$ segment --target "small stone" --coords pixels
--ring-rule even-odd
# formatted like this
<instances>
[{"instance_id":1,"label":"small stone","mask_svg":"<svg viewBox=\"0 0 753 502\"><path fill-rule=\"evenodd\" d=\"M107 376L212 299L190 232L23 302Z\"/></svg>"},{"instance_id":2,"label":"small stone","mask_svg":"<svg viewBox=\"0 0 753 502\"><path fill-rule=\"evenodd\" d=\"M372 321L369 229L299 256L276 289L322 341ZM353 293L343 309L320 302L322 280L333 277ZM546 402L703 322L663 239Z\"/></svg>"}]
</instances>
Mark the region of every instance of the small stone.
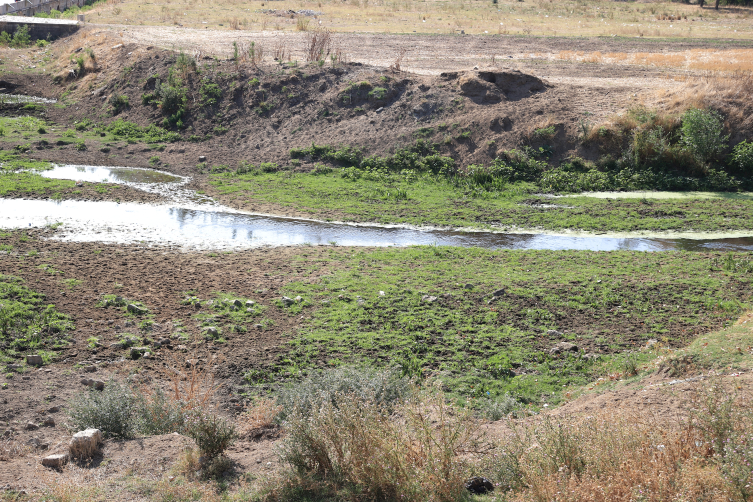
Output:
<instances>
[{"instance_id":1,"label":"small stone","mask_svg":"<svg viewBox=\"0 0 753 502\"><path fill-rule=\"evenodd\" d=\"M126 321L125 321L124 325L126 328L129 327L133 327L135 325L133 321L128 320Z\"/></svg>"},{"instance_id":2,"label":"small stone","mask_svg":"<svg viewBox=\"0 0 753 502\"><path fill-rule=\"evenodd\" d=\"M261 324L255 324L254 327L255 328L260 330L263 329L263 325Z\"/></svg>"},{"instance_id":3,"label":"small stone","mask_svg":"<svg viewBox=\"0 0 753 502\"><path fill-rule=\"evenodd\" d=\"M296 303L299 303L303 301L303 298L300 296L296 296L294 300L295 300Z\"/></svg>"},{"instance_id":4,"label":"small stone","mask_svg":"<svg viewBox=\"0 0 753 502\"><path fill-rule=\"evenodd\" d=\"M283 305L286 307L292 306L295 302L295 300L285 296L283 296L281 300Z\"/></svg>"},{"instance_id":5,"label":"small stone","mask_svg":"<svg viewBox=\"0 0 753 502\"><path fill-rule=\"evenodd\" d=\"M377 109L376 112L377 113L379 113L383 111L384 107L381 107Z\"/></svg>"},{"instance_id":6,"label":"small stone","mask_svg":"<svg viewBox=\"0 0 753 502\"><path fill-rule=\"evenodd\" d=\"M58 406L53 406L46 411L49 413L56 413L60 411L60 407Z\"/></svg>"},{"instance_id":7,"label":"small stone","mask_svg":"<svg viewBox=\"0 0 753 502\"><path fill-rule=\"evenodd\" d=\"M219 336L219 332L217 328L215 327L207 327L205 331L206 336L210 337L215 338Z\"/></svg>"},{"instance_id":8,"label":"small stone","mask_svg":"<svg viewBox=\"0 0 753 502\"><path fill-rule=\"evenodd\" d=\"M379 291L379 296L385 296L385 292L383 291Z\"/></svg>"},{"instance_id":9,"label":"small stone","mask_svg":"<svg viewBox=\"0 0 753 502\"><path fill-rule=\"evenodd\" d=\"M25 426L25 430L36 430L40 427L38 425L32 422L28 422Z\"/></svg>"},{"instance_id":10,"label":"small stone","mask_svg":"<svg viewBox=\"0 0 753 502\"><path fill-rule=\"evenodd\" d=\"M43 424L44 426L53 427L57 424L56 423L53 417L46 417L44 420Z\"/></svg>"},{"instance_id":11,"label":"small stone","mask_svg":"<svg viewBox=\"0 0 753 502\"><path fill-rule=\"evenodd\" d=\"M250 308L254 306L256 302L249 300L245 302L245 306L248 308Z\"/></svg>"},{"instance_id":12,"label":"small stone","mask_svg":"<svg viewBox=\"0 0 753 502\"><path fill-rule=\"evenodd\" d=\"M206 156L199 156L199 161L201 162L205 162L206 160Z\"/></svg>"},{"instance_id":13,"label":"small stone","mask_svg":"<svg viewBox=\"0 0 753 502\"><path fill-rule=\"evenodd\" d=\"M560 331L556 330L547 330L547 335L556 336L561 336L564 334Z\"/></svg>"},{"instance_id":14,"label":"small stone","mask_svg":"<svg viewBox=\"0 0 753 502\"><path fill-rule=\"evenodd\" d=\"M136 315L140 315L146 312L145 311L145 310L138 306L134 304L128 304L126 308L128 312L133 314Z\"/></svg>"},{"instance_id":15,"label":"small stone","mask_svg":"<svg viewBox=\"0 0 753 502\"><path fill-rule=\"evenodd\" d=\"M43 458L41 462L43 466L47 467L56 468L60 468L67 463L69 458L68 454L57 454L55 455L51 455Z\"/></svg>"},{"instance_id":16,"label":"small stone","mask_svg":"<svg viewBox=\"0 0 753 502\"><path fill-rule=\"evenodd\" d=\"M474 285L470 283L468 283L464 285L464 289L470 290L474 288Z\"/></svg>"},{"instance_id":17,"label":"small stone","mask_svg":"<svg viewBox=\"0 0 753 502\"><path fill-rule=\"evenodd\" d=\"M235 299L233 303L234 306L240 309L241 308L244 306L243 302L240 301L242 300Z\"/></svg>"},{"instance_id":18,"label":"small stone","mask_svg":"<svg viewBox=\"0 0 753 502\"><path fill-rule=\"evenodd\" d=\"M476 494L485 494L494 491L494 485L488 479L481 477L473 477L465 483L465 488L470 492Z\"/></svg>"},{"instance_id":19,"label":"small stone","mask_svg":"<svg viewBox=\"0 0 753 502\"><path fill-rule=\"evenodd\" d=\"M567 352L578 352L579 348L578 346L572 343L566 342L559 342L551 348L549 352L553 355L562 353Z\"/></svg>"},{"instance_id":20,"label":"small stone","mask_svg":"<svg viewBox=\"0 0 753 502\"><path fill-rule=\"evenodd\" d=\"M84 369L84 371L89 372L95 372L97 371L97 367L94 365L89 365L91 366L86 366Z\"/></svg>"},{"instance_id":21,"label":"small stone","mask_svg":"<svg viewBox=\"0 0 753 502\"><path fill-rule=\"evenodd\" d=\"M493 297L497 297L501 296L505 294L505 290L503 289L499 289L495 291L492 294Z\"/></svg>"},{"instance_id":22,"label":"small stone","mask_svg":"<svg viewBox=\"0 0 753 502\"><path fill-rule=\"evenodd\" d=\"M39 366L43 365L43 360L41 356L39 355L27 355L26 358L26 362L28 365Z\"/></svg>"},{"instance_id":23,"label":"small stone","mask_svg":"<svg viewBox=\"0 0 753 502\"><path fill-rule=\"evenodd\" d=\"M437 301L439 299L435 296L428 295L424 295L421 300L427 303L433 303Z\"/></svg>"},{"instance_id":24,"label":"small stone","mask_svg":"<svg viewBox=\"0 0 753 502\"><path fill-rule=\"evenodd\" d=\"M261 464L262 462L262 460L261 459L257 459L256 462L257 464Z\"/></svg>"},{"instance_id":25,"label":"small stone","mask_svg":"<svg viewBox=\"0 0 753 502\"><path fill-rule=\"evenodd\" d=\"M84 378L79 382L83 385L88 386L92 386L93 382L93 380L92 379Z\"/></svg>"}]
</instances>

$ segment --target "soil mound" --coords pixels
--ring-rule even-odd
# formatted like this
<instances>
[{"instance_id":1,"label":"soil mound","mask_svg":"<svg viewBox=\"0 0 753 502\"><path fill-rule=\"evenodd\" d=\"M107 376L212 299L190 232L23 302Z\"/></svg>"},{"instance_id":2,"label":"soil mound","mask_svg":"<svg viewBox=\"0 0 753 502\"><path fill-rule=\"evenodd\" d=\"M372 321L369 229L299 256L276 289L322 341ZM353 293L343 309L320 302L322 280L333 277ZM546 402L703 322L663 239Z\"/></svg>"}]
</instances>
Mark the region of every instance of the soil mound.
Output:
<instances>
[{"instance_id":1,"label":"soil mound","mask_svg":"<svg viewBox=\"0 0 753 502\"><path fill-rule=\"evenodd\" d=\"M474 70L465 72L445 72L439 76L446 80L458 82L462 95L467 96L477 103L497 103L501 101L517 101L529 97L532 93L543 92L550 86L542 80L535 76L523 73L517 70L510 70L496 71L492 70L478 71Z\"/></svg>"}]
</instances>

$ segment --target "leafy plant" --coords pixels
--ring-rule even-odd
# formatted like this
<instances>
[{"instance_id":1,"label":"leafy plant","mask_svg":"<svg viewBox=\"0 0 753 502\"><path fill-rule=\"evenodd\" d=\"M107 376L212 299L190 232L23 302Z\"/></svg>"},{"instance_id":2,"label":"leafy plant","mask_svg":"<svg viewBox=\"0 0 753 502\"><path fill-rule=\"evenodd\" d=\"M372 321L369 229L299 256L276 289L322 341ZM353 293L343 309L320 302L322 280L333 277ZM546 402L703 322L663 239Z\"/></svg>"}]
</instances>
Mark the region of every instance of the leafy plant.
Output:
<instances>
[{"instance_id":1,"label":"leafy plant","mask_svg":"<svg viewBox=\"0 0 753 502\"><path fill-rule=\"evenodd\" d=\"M90 390L76 396L70 403L69 407L70 425L77 431L94 428L100 429L105 438L132 438L136 431L136 423L133 418L136 402L133 392L125 385L111 379L105 385L103 391Z\"/></svg>"},{"instance_id":2,"label":"leafy plant","mask_svg":"<svg viewBox=\"0 0 753 502\"><path fill-rule=\"evenodd\" d=\"M723 134L724 125L722 116L716 110L704 110L692 108L685 112L682 118L681 135L681 143L698 157L702 162L709 162L718 156L726 147L729 136Z\"/></svg>"}]
</instances>

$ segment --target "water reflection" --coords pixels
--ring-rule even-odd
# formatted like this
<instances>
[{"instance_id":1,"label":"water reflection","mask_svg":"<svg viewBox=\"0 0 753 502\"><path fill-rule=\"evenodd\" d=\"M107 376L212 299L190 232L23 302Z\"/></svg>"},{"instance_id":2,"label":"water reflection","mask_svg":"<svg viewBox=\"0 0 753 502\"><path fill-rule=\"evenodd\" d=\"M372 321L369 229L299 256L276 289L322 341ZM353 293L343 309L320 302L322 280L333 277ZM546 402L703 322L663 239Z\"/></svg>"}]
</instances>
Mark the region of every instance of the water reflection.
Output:
<instances>
[{"instance_id":1,"label":"water reflection","mask_svg":"<svg viewBox=\"0 0 753 502\"><path fill-rule=\"evenodd\" d=\"M611 251L616 250L650 251L685 250L691 251L714 250L753 250L753 237L716 239L627 238L603 236L563 236L540 234L510 234L479 232L436 231L351 225L251 215L214 208L189 208L170 205L120 204L113 202L0 199L0 228L29 228L59 222L64 223L55 238L75 242L141 243L200 249L218 249L336 243L345 246L400 246L429 244L497 249L530 249Z\"/></svg>"},{"instance_id":2,"label":"water reflection","mask_svg":"<svg viewBox=\"0 0 753 502\"><path fill-rule=\"evenodd\" d=\"M123 167L90 166L82 165L64 165L55 167L51 170L40 172L43 177L58 179L69 179L90 182L102 182L124 184L181 183L184 178L155 170Z\"/></svg>"}]
</instances>

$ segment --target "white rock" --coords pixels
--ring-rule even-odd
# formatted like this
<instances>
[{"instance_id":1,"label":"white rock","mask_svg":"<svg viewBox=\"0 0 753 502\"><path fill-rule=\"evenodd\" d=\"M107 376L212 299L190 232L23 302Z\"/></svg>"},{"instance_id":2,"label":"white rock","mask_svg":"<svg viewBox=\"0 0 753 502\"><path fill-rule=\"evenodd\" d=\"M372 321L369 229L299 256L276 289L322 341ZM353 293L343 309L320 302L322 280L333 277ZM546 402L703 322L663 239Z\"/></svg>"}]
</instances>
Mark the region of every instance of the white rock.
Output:
<instances>
[{"instance_id":1,"label":"white rock","mask_svg":"<svg viewBox=\"0 0 753 502\"><path fill-rule=\"evenodd\" d=\"M59 468L66 464L69 458L68 454L57 454L44 457L41 462L43 466L55 468Z\"/></svg>"},{"instance_id":2,"label":"white rock","mask_svg":"<svg viewBox=\"0 0 753 502\"><path fill-rule=\"evenodd\" d=\"M102 442L102 435L100 429L87 429L74 434L70 444L70 453L73 458L91 458L99 451L99 447Z\"/></svg>"}]
</instances>

